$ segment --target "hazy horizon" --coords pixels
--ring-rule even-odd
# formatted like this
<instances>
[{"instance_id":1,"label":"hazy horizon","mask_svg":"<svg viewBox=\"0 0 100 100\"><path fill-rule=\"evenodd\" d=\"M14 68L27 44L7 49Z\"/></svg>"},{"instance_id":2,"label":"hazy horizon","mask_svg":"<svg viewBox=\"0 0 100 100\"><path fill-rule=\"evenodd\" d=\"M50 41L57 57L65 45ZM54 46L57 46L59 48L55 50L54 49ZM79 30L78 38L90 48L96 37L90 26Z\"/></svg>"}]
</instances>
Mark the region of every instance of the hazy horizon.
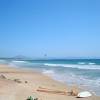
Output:
<instances>
[{"instance_id":1,"label":"hazy horizon","mask_svg":"<svg viewBox=\"0 0 100 100\"><path fill-rule=\"evenodd\" d=\"M1 61L3 59L14 59L18 60L16 59L21 60L19 59L24 60L24 59L29 60L50 60L48 59L54 60L59 59L57 60L62 60L66 59L64 60L70 59L68 60L73 59L100 59L100 57L36 57L32 56L34 57L29 56L19 55L15 56L13 56L7 57L8 56L2 57L0 57Z\"/></svg>"}]
</instances>

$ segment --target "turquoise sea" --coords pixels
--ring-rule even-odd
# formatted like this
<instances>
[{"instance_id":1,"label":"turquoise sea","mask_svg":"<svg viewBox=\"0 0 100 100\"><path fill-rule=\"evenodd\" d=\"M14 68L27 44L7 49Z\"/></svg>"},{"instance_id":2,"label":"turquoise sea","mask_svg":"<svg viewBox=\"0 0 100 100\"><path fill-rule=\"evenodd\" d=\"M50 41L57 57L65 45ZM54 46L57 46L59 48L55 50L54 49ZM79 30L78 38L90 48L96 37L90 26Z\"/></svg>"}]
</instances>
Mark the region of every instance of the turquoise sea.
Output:
<instances>
[{"instance_id":1,"label":"turquoise sea","mask_svg":"<svg viewBox=\"0 0 100 100\"><path fill-rule=\"evenodd\" d=\"M42 60L20 60L16 59L18 60L10 59L1 59L0 62L1 63L7 64L14 67L27 68L33 69L37 71L39 71L47 75L48 75L54 79L58 81L64 82L65 83L69 85L77 84L81 87L84 88L89 91L93 92L97 95L100 95L100 59L58 59Z\"/></svg>"}]
</instances>

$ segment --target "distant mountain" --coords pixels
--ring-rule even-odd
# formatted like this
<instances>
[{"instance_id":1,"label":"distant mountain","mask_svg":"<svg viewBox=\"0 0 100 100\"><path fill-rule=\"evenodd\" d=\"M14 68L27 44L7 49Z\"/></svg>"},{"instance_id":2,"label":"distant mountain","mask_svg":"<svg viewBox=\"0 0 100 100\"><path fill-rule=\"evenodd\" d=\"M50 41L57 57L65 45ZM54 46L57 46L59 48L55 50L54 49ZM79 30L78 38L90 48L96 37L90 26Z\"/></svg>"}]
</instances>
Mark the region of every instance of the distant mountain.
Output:
<instances>
[{"instance_id":1,"label":"distant mountain","mask_svg":"<svg viewBox=\"0 0 100 100\"><path fill-rule=\"evenodd\" d=\"M32 58L21 55L16 55L18 56L11 57L11 59L20 60L30 60Z\"/></svg>"}]
</instances>

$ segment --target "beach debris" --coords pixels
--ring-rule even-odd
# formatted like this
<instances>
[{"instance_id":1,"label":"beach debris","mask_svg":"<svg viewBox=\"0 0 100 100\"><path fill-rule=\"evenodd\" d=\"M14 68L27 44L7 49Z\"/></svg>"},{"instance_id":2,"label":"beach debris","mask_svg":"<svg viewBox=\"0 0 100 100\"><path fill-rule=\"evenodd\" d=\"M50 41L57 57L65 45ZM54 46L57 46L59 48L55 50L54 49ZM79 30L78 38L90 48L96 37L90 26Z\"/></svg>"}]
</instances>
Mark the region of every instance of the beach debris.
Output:
<instances>
[{"instance_id":1,"label":"beach debris","mask_svg":"<svg viewBox=\"0 0 100 100\"><path fill-rule=\"evenodd\" d=\"M34 100L32 96L28 97L28 99L26 100Z\"/></svg>"},{"instance_id":2,"label":"beach debris","mask_svg":"<svg viewBox=\"0 0 100 100\"><path fill-rule=\"evenodd\" d=\"M92 96L92 94L91 93L87 91L83 91L83 92L78 93L77 97L79 98L83 98Z\"/></svg>"},{"instance_id":3,"label":"beach debris","mask_svg":"<svg viewBox=\"0 0 100 100\"><path fill-rule=\"evenodd\" d=\"M40 88L36 90L39 92L42 92L55 94L66 95L67 95L67 92L58 90L54 90L45 88L39 87Z\"/></svg>"},{"instance_id":4,"label":"beach debris","mask_svg":"<svg viewBox=\"0 0 100 100\"><path fill-rule=\"evenodd\" d=\"M77 96L78 94L78 90L76 89L72 89L71 92L69 92L71 96Z\"/></svg>"},{"instance_id":5,"label":"beach debris","mask_svg":"<svg viewBox=\"0 0 100 100\"><path fill-rule=\"evenodd\" d=\"M40 86L38 90L37 88L37 91L42 92L50 93L63 95L73 96L77 96L78 94L78 89L77 88L73 88L70 92L66 91L54 90L46 88L41 87Z\"/></svg>"},{"instance_id":6,"label":"beach debris","mask_svg":"<svg viewBox=\"0 0 100 100\"><path fill-rule=\"evenodd\" d=\"M3 75L0 75L1 80L2 79L6 79L7 78Z\"/></svg>"},{"instance_id":7,"label":"beach debris","mask_svg":"<svg viewBox=\"0 0 100 100\"><path fill-rule=\"evenodd\" d=\"M25 83L28 83L28 81L25 81Z\"/></svg>"},{"instance_id":8,"label":"beach debris","mask_svg":"<svg viewBox=\"0 0 100 100\"><path fill-rule=\"evenodd\" d=\"M26 99L29 100L37 100L39 99L33 96L30 96Z\"/></svg>"},{"instance_id":9,"label":"beach debris","mask_svg":"<svg viewBox=\"0 0 100 100\"><path fill-rule=\"evenodd\" d=\"M14 79L14 81L18 83L22 83L23 82L18 79Z\"/></svg>"}]
</instances>

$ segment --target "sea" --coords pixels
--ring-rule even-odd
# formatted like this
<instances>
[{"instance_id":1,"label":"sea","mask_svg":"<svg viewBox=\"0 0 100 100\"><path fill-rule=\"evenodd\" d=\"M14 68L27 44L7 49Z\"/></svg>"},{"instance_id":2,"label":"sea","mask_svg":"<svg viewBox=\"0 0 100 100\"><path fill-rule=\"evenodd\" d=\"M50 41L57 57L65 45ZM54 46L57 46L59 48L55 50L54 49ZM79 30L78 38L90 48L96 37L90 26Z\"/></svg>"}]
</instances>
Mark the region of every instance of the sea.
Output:
<instances>
[{"instance_id":1,"label":"sea","mask_svg":"<svg viewBox=\"0 0 100 100\"><path fill-rule=\"evenodd\" d=\"M100 96L100 59L57 59L41 60L20 60L16 59L18 60L12 59L1 59L0 62L0 64L6 64L10 66L15 67L29 69L38 71L44 74L49 76L55 80L62 82L70 86L73 85L77 84L80 87L95 94Z\"/></svg>"}]
</instances>

